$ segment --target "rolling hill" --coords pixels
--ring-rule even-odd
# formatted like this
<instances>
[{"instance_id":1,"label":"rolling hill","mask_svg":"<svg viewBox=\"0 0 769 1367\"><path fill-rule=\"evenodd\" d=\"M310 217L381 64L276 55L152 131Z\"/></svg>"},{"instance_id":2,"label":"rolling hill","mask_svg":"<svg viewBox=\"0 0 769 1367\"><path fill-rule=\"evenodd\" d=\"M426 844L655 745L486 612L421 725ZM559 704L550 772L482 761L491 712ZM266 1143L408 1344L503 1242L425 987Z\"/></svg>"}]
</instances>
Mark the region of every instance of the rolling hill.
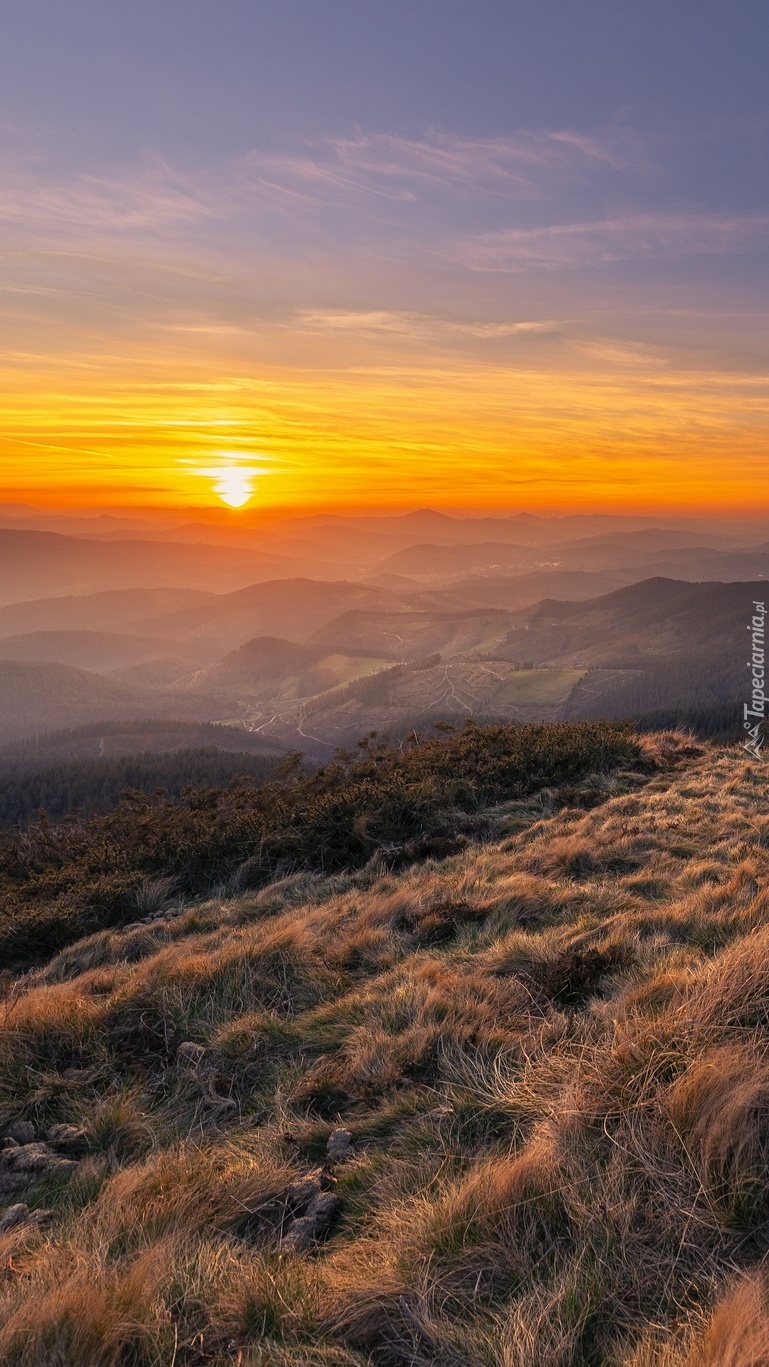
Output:
<instances>
[{"instance_id":1,"label":"rolling hill","mask_svg":"<svg viewBox=\"0 0 769 1367\"><path fill-rule=\"evenodd\" d=\"M419 544L410 546L391 555L374 566L372 573L377 574L389 573L430 580L446 580L466 574L495 572L499 574L527 563L531 560L530 548L506 543L480 542L463 545Z\"/></svg>"},{"instance_id":2,"label":"rolling hill","mask_svg":"<svg viewBox=\"0 0 769 1367\"><path fill-rule=\"evenodd\" d=\"M5 1275L0 1286L0 1355L10 1363L270 1364L276 1367L695 1367L761 1367L768 1342L766 1156L769 803L766 785L738 751L691 747L674 738L598 745L557 731L549 744L468 732L446 746L366 755L361 765L283 793L279 828L262 828L277 799L235 808L226 794L200 813L192 801L125 811L70 836L67 863L45 830L5 857L25 896L25 939L3 924L5 961L31 968L9 979L0 1039L0 1219ZM258 861L294 851L292 874ZM436 810L450 808L454 818L437 829ZM190 850L203 870L191 885Z\"/></svg>"},{"instance_id":3,"label":"rolling hill","mask_svg":"<svg viewBox=\"0 0 769 1367\"><path fill-rule=\"evenodd\" d=\"M709 650L724 650L743 662L745 633L755 599L762 600L767 586L759 581L751 583L694 583L654 577L584 603L547 601L515 614L515 623L500 653L511 659L529 658L568 666L609 665L635 657L664 656Z\"/></svg>"},{"instance_id":4,"label":"rolling hill","mask_svg":"<svg viewBox=\"0 0 769 1367\"><path fill-rule=\"evenodd\" d=\"M51 532L24 531L0 527L0 605L47 596L86 594L109 589L175 587L225 591L291 569L290 562L252 550L242 550L204 544L164 543L134 539L107 541L70 537Z\"/></svg>"},{"instance_id":5,"label":"rolling hill","mask_svg":"<svg viewBox=\"0 0 769 1367\"><path fill-rule=\"evenodd\" d=\"M288 641L273 637L257 637L215 664L177 681L173 690L189 698L195 696L214 698L224 706L236 704L241 711L248 700L283 704L318 694L378 669L387 663L386 656L362 657L328 651L325 647Z\"/></svg>"},{"instance_id":6,"label":"rolling hill","mask_svg":"<svg viewBox=\"0 0 769 1367\"><path fill-rule=\"evenodd\" d=\"M458 612L414 611L380 611L368 609L353 609L334 618L312 633L309 639L311 643L356 654L371 656L382 654L393 660L413 660L439 651L446 656L462 655L474 651L490 652L506 637L510 624L510 615L503 610L489 608Z\"/></svg>"},{"instance_id":7,"label":"rolling hill","mask_svg":"<svg viewBox=\"0 0 769 1367\"><path fill-rule=\"evenodd\" d=\"M727 703L739 698L746 685L744 633L753 600L765 592L762 583L693 583L658 578L586 600L547 600L522 608L477 607L460 611L442 611L451 593L401 594L350 582L270 581L228 594L199 596L192 607L132 623L136 635L67 631L0 638L0 703L5 709L0 734L11 737L83 722L152 715L238 723L278 745L302 748L318 758L336 743L350 744L371 727L395 732L440 718L476 717L522 720L634 715L654 709ZM88 609L103 614L111 601L107 593ZM55 655L89 669L47 663Z\"/></svg>"},{"instance_id":8,"label":"rolling hill","mask_svg":"<svg viewBox=\"0 0 769 1367\"><path fill-rule=\"evenodd\" d=\"M753 598L761 592L761 585L704 584L652 579L585 602L548 601L514 612L484 610L466 613L351 611L331 620L305 644L321 651L336 651L345 670L353 657L361 661L360 676L336 688L316 673L302 689L293 662L283 682L257 666L260 644L228 660L227 671L249 662L250 683L239 673L237 686L220 692L217 705L230 707L224 718L236 720L287 746L301 748L319 759L337 744L349 744L371 728L401 735L408 726L426 726L436 719L495 718L520 721L604 716L621 717L666 708L706 707L736 700L747 685L743 637ZM216 678L220 665L200 675L194 687L203 689L202 680ZM376 669L376 647L393 662Z\"/></svg>"},{"instance_id":9,"label":"rolling hill","mask_svg":"<svg viewBox=\"0 0 769 1367\"><path fill-rule=\"evenodd\" d=\"M477 607L501 608L510 611L522 607L531 606L546 598L559 598L570 601L581 601L603 595L625 585L625 575L610 571L600 571L541 569L524 574L510 575L480 575L454 580L446 587L423 587L418 601L424 610L459 611Z\"/></svg>"},{"instance_id":10,"label":"rolling hill","mask_svg":"<svg viewBox=\"0 0 769 1367\"><path fill-rule=\"evenodd\" d=\"M206 591L183 588L154 588L150 589L119 589L93 593L65 595L12 603L0 607L0 638L39 631L77 630L84 631L125 631L146 619L217 602L218 595Z\"/></svg>"},{"instance_id":11,"label":"rolling hill","mask_svg":"<svg viewBox=\"0 0 769 1367\"><path fill-rule=\"evenodd\" d=\"M198 642L210 642L225 650L236 648L255 636L275 636L296 641L305 640L340 614L354 608L369 610L395 610L410 603L411 599L368 585L343 581L319 581L300 578L265 581L212 599L188 609L145 619L142 625L143 632Z\"/></svg>"},{"instance_id":12,"label":"rolling hill","mask_svg":"<svg viewBox=\"0 0 769 1367\"><path fill-rule=\"evenodd\" d=\"M198 661L194 651L189 649L185 659L178 654L185 649L180 643L166 640L113 633L72 630L57 631L40 631L14 636L0 637L0 660L59 663L97 672L114 672L175 655L179 668L179 675L194 666Z\"/></svg>"},{"instance_id":13,"label":"rolling hill","mask_svg":"<svg viewBox=\"0 0 769 1367\"><path fill-rule=\"evenodd\" d=\"M185 714L183 701L166 694L137 686L96 673L60 664L0 660L0 743L57 729L100 721L147 716Z\"/></svg>"},{"instance_id":14,"label":"rolling hill","mask_svg":"<svg viewBox=\"0 0 769 1367\"><path fill-rule=\"evenodd\" d=\"M666 551L647 557L643 561L644 570L649 574L693 581L721 581L725 582L769 580L769 555L765 548L746 551L723 551L708 548Z\"/></svg>"}]
</instances>

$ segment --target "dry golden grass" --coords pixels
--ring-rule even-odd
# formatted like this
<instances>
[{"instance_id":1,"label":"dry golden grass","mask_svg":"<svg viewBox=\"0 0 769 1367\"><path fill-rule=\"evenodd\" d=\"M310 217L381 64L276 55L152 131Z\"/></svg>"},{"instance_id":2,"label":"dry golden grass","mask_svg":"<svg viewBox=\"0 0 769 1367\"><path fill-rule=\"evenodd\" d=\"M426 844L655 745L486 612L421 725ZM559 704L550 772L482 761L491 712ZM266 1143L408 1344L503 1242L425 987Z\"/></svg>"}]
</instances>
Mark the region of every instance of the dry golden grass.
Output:
<instances>
[{"instance_id":1,"label":"dry golden grass","mask_svg":"<svg viewBox=\"0 0 769 1367\"><path fill-rule=\"evenodd\" d=\"M512 804L502 839L394 876L376 867L328 879L294 876L258 893L188 908L172 921L92 936L16 983L4 1000L0 1036L0 1119L85 1125L89 1151L69 1181L41 1177L22 1199L53 1212L45 1224L21 1223L0 1236L0 1362L11 1367L364 1367L769 1367L769 1314L762 1270L769 1248L769 788L762 769L734 752L698 751L647 781L613 781L605 802L591 810ZM322 1242L301 1252L284 1243L308 1178L334 1190L340 1210ZM351 1155L321 1173L328 1136L341 1124L353 1134ZM671 754L670 740L648 740L658 757Z\"/></svg>"}]
</instances>

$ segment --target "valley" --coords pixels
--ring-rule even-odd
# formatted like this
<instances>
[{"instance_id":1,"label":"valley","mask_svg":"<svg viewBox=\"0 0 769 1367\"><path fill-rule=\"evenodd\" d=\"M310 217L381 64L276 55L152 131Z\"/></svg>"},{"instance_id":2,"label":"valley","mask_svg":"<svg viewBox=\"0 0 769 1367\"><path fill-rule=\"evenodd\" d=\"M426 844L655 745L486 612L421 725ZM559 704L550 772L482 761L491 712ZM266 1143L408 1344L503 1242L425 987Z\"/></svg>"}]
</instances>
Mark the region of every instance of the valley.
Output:
<instances>
[{"instance_id":1,"label":"valley","mask_svg":"<svg viewBox=\"0 0 769 1367\"><path fill-rule=\"evenodd\" d=\"M254 528L179 522L160 527L137 520L8 518L0 553L15 556L6 599L23 584L49 593L0 603L0 748L51 734L51 762L59 763L55 732L102 731L105 761L123 744L127 754L157 753L164 726L197 727L209 738L191 749L222 748L212 736L239 737L240 754L301 752L309 765L323 763L372 731L398 739L468 722L529 722L656 716L705 729L705 734L736 734L744 669L742 635L750 603L765 592L762 578L731 580L738 570L761 572L769 543L764 524L677 524L634 518L451 517L427 509L401 516L291 518ZM74 593L68 566L87 573Z\"/></svg>"}]
</instances>

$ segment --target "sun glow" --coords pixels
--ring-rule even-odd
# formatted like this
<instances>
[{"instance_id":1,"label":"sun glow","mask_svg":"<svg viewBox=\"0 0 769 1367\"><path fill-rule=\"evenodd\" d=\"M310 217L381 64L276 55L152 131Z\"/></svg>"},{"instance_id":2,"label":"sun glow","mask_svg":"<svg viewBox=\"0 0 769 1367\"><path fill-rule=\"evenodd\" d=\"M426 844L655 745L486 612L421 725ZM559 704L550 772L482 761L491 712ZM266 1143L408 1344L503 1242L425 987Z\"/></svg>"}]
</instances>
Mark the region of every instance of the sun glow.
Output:
<instances>
[{"instance_id":1,"label":"sun glow","mask_svg":"<svg viewBox=\"0 0 769 1367\"><path fill-rule=\"evenodd\" d=\"M251 472L234 466L230 466L222 469L218 474L214 487L219 498L229 507L238 508L245 506L253 496L253 476Z\"/></svg>"},{"instance_id":2,"label":"sun glow","mask_svg":"<svg viewBox=\"0 0 769 1367\"><path fill-rule=\"evenodd\" d=\"M514 507L529 510L637 511L653 508L763 514L769 391L764 375L646 364L631 368L601 357L534 365L512 372L507 361L467 358L412 364L406 375L393 364L307 373L300 382L286 369L264 365L259 380L231 377L208 361L204 377L167 357L126 371L103 359L64 382L57 369L14 370L0 359L3 412L0 446L2 500L101 506L220 508L236 517L282 509L314 511L366 506Z\"/></svg>"}]
</instances>

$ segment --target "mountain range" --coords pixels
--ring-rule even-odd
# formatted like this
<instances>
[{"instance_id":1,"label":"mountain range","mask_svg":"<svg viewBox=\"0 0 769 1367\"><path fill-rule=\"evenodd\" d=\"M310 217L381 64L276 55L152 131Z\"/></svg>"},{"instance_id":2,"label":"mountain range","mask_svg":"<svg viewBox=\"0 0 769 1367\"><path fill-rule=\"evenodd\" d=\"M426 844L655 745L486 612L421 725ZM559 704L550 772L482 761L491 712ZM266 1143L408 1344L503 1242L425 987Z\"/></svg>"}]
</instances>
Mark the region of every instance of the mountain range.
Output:
<instances>
[{"instance_id":1,"label":"mountain range","mask_svg":"<svg viewBox=\"0 0 769 1367\"><path fill-rule=\"evenodd\" d=\"M326 516L285 519L262 524L148 523L140 519L0 516L0 605L46 597L88 594L111 589L180 588L223 592L270 579L304 578L354 581L396 574L420 582L449 584L453 579L571 570L608 573L616 576L616 586L656 574L689 579L763 578L769 574L769 528L762 524L655 524L653 519L580 517L538 518L528 515L462 518L424 510L401 516L363 518ZM544 594L532 583L535 598Z\"/></svg>"},{"instance_id":2,"label":"mountain range","mask_svg":"<svg viewBox=\"0 0 769 1367\"><path fill-rule=\"evenodd\" d=\"M373 728L396 733L440 719L487 718L526 720L633 713L664 705L723 703L740 697L744 683L744 633L753 600L764 595L763 582L693 583L656 577L584 600L546 599L526 607L465 606L447 609L453 590L400 593L358 582L298 580L267 581L227 593L179 590L114 592L29 603L29 619L47 623L61 603L66 621L102 622L119 607L131 630L123 634L75 627L9 632L22 621L24 604L0 608L0 737L9 740L68 725L147 717L236 724L278 747L299 748L317 757Z\"/></svg>"}]
</instances>

